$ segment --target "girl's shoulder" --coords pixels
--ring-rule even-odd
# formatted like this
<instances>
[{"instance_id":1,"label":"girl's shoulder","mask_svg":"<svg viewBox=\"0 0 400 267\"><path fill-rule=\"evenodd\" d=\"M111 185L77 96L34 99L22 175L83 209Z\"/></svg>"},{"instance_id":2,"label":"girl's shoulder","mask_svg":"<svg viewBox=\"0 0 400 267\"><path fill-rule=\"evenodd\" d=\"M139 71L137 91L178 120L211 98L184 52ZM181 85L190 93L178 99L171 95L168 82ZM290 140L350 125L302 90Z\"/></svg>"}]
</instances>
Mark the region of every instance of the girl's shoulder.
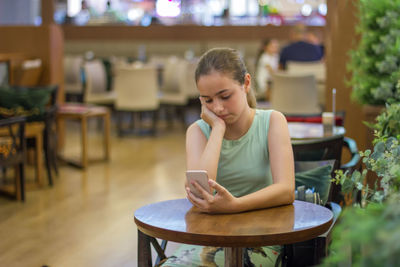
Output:
<instances>
[{"instance_id":1,"label":"girl's shoulder","mask_svg":"<svg viewBox=\"0 0 400 267\"><path fill-rule=\"evenodd\" d=\"M190 125L187 130L187 134L194 133L202 132L206 138L208 138L210 134L211 130L211 128L204 120L200 119Z\"/></svg>"},{"instance_id":2,"label":"girl's shoulder","mask_svg":"<svg viewBox=\"0 0 400 267\"><path fill-rule=\"evenodd\" d=\"M264 121L269 125L272 123L277 123L275 122L282 123L284 120L286 124L286 119L284 115L280 112L272 109L257 109L256 111L260 119L260 120Z\"/></svg>"}]
</instances>

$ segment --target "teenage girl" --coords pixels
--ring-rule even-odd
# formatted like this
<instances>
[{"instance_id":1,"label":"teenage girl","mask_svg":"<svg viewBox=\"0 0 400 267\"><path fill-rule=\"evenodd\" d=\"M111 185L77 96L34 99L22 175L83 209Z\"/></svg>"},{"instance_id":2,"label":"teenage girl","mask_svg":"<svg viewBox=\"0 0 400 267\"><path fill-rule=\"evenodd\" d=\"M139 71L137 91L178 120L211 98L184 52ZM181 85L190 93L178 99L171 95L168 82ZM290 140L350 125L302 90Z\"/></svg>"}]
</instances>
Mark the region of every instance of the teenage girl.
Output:
<instances>
[{"instance_id":1,"label":"teenage girl","mask_svg":"<svg viewBox=\"0 0 400 267\"><path fill-rule=\"evenodd\" d=\"M188 128L186 138L187 170L206 170L209 178L209 184L213 192L208 192L195 182L194 186L202 193L202 198L195 197L186 183L187 197L194 206L207 213L233 213L290 204L294 201L294 165L293 154L286 119L281 113L271 110L259 110L255 109L256 102L251 89L251 79L241 58L236 50L225 48L217 48L207 52L202 56L195 73L195 77L202 105L201 119L194 123ZM224 256L222 248L187 245L183 245L161 266L223 266ZM281 250L280 246L269 247L247 248L245 255L245 266L276 266Z\"/></svg>"}]
</instances>

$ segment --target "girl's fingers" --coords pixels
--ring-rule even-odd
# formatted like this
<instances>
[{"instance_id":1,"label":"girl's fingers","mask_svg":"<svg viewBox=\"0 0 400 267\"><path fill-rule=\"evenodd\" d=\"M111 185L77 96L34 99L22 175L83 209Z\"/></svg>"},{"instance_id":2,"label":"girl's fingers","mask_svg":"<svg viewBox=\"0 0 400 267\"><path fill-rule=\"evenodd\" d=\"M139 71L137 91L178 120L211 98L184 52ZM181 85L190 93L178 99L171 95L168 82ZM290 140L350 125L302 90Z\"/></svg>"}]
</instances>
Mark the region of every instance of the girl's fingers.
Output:
<instances>
[{"instance_id":1,"label":"girl's fingers","mask_svg":"<svg viewBox=\"0 0 400 267\"><path fill-rule=\"evenodd\" d=\"M195 181L194 180L193 184L195 188L199 191L202 196L204 200L209 201L211 196L210 194L211 193L207 191Z\"/></svg>"},{"instance_id":2,"label":"girl's fingers","mask_svg":"<svg viewBox=\"0 0 400 267\"><path fill-rule=\"evenodd\" d=\"M217 193L222 194L223 194L227 192L227 189L222 186L215 181L210 179L209 178L208 182L210 186L211 187L217 191Z\"/></svg>"}]
</instances>

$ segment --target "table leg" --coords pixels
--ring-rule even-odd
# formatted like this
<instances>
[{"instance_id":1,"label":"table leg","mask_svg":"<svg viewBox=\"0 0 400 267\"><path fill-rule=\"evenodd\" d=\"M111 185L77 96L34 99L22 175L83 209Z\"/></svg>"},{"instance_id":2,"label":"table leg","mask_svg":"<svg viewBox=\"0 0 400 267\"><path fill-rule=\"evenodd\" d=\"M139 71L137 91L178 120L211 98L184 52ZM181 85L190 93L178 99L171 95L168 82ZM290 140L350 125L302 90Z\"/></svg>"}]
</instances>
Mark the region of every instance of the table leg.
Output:
<instances>
[{"instance_id":1,"label":"table leg","mask_svg":"<svg viewBox=\"0 0 400 267\"><path fill-rule=\"evenodd\" d=\"M105 155L105 159L108 160L110 159L110 114L111 113L107 112L104 117L104 146L105 152L104 150Z\"/></svg>"},{"instance_id":2,"label":"table leg","mask_svg":"<svg viewBox=\"0 0 400 267\"><path fill-rule=\"evenodd\" d=\"M224 266L227 267L242 267L244 262L244 248L238 247L226 247L228 248L224 248L224 255L225 261Z\"/></svg>"},{"instance_id":3,"label":"table leg","mask_svg":"<svg viewBox=\"0 0 400 267\"><path fill-rule=\"evenodd\" d=\"M82 150L81 154L82 160L82 167L85 168L86 168L88 164L87 147L87 118L85 117L84 116L81 120L81 130L82 146Z\"/></svg>"},{"instance_id":4,"label":"table leg","mask_svg":"<svg viewBox=\"0 0 400 267\"><path fill-rule=\"evenodd\" d=\"M151 267L152 265L151 249L150 244L150 237L138 230L138 266L143 267Z\"/></svg>"}]
</instances>

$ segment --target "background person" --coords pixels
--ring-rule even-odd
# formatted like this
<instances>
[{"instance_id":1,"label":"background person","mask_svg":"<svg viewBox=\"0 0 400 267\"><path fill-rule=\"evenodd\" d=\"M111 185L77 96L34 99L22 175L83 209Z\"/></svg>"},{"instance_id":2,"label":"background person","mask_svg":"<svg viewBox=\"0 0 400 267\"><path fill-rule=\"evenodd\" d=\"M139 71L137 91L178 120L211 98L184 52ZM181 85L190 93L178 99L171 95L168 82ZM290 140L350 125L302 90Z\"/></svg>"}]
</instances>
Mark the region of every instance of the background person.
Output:
<instances>
[{"instance_id":1,"label":"background person","mask_svg":"<svg viewBox=\"0 0 400 267\"><path fill-rule=\"evenodd\" d=\"M307 30L304 24L299 24L294 26L291 33L292 42L281 50L280 55L279 63L280 69L286 69L286 63L289 61L298 61L303 62L318 61L323 58L323 51L320 45L316 45L311 43L307 40Z\"/></svg>"},{"instance_id":2,"label":"background person","mask_svg":"<svg viewBox=\"0 0 400 267\"><path fill-rule=\"evenodd\" d=\"M259 51L256 62L256 79L257 87L256 85L257 91L257 99L262 99L269 100L269 84L271 80L271 74L277 70L279 66L279 42L275 39L268 39L264 40L262 46Z\"/></svg>"}]
</instances>

